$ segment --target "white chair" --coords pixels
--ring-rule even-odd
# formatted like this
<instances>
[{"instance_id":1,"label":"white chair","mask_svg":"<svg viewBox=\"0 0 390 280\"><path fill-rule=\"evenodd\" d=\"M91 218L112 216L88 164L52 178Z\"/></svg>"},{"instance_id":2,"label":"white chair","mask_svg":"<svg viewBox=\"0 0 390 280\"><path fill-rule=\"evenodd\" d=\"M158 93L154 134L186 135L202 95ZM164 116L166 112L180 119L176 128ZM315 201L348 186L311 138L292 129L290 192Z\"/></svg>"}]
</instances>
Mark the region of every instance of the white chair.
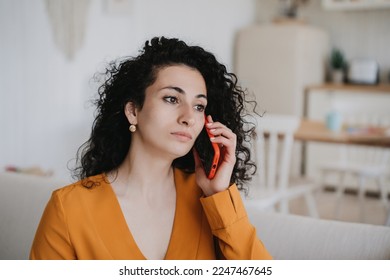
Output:
<instances>
[{"instance_id":1,"label":"white chair","mask_svg":"<svg viewBox=\"0 0 390 280\"><path fill-rule=\"evenodd\" d=\"M331 175L336 175L336 195L335 218L339 220L341 211L343 198L346 188L352 184L356 184L357 188L360 216L361 223L364 221L365 209L364 199L369 182L376 183L383 206L388 212L388 217L386 223L390 226L390 214L389 203L387 198L388 194L388 188L390 173L390 149L386 148L361 146L341 145L338 154L332 162L327 162L320 165L322 181L322 185L325 185L327 177ZM344 116L346 126L365 125L390 126L390 118L382 117L367 116L363 117L361 113L359 118L352 115Z\"/></svg>"},{"instance_id":2,"label":"white chair","mask_svg":"<svg viewBox=\"0 0 390 280\"><path fill-rule=\"evenodd\" d=\"M266 114L262 117L251 117L250 121L256 123L256 133L257 135L252 144L252 151L257 167L257 172L249 186L249 193L244 198L244 203L249 205L254 204L259 208L264 209L274 209L278 206L281 213L289 213L289 201L300 197L304 197L310 217L319 217L313 194L317 186L312 182L305 180L300 180L290 181L291 158L294 140L293 135L299 125L300 121L299 117L288 115L276 115Z\"/></svg>"}]
</instances>

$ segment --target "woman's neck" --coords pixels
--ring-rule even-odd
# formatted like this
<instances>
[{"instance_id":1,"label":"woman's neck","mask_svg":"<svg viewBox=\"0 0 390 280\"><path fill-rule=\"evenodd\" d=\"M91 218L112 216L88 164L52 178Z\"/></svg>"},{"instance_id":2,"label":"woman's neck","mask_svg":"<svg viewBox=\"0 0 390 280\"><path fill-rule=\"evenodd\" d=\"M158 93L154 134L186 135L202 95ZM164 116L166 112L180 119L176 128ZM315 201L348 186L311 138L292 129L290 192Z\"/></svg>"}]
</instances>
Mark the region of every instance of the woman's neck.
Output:
<instances>
[{"instance_id":1,"label":"woman's neck","mask_svg":"<svg viewBox=\"0 0 390 280\"><path fill-rule=\"evenodd\" d=\"M111 174L111 178L116 176L115 183L121 192L127 192L129 188L135 188L144 193L148 193L150 192L157 193L161 191L171 190L172 186L174 186L174 177L172 165L173 161L157 157L147 152L144 152L139 149L135 151L130 149L126 157L115 173Z\"/></svg>"}]
</instances>

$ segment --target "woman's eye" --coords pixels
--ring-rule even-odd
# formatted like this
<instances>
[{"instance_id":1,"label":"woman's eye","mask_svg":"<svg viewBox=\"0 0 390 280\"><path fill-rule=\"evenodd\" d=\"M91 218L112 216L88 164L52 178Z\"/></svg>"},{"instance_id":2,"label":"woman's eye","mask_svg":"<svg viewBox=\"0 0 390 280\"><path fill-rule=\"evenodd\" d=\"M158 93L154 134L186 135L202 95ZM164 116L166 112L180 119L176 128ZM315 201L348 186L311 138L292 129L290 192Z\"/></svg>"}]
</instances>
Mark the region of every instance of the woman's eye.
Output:
<instances>
[{"instance_id":1,"label":"woman's eye","mask_svg":"<svg viewBox=\"0 0 390 280\"><path fill-rule=\"evenodd\" d=\"M176 97L172 96L167 96L163 98L165 99L164 100L169 103L175 104L178 103L178 99Z\"/></svg>"},{"instance_id":2,"label":"woman's eye","mask_svg":"<svg viewBox=\"0 0 390 280\"><path fill-rule=\"evenodd\" d=\"M195 109L200 112L204 112L205 108L205 106L200 104L198 105L197 106L196 104Z\"/></svg>"}]
</instances>

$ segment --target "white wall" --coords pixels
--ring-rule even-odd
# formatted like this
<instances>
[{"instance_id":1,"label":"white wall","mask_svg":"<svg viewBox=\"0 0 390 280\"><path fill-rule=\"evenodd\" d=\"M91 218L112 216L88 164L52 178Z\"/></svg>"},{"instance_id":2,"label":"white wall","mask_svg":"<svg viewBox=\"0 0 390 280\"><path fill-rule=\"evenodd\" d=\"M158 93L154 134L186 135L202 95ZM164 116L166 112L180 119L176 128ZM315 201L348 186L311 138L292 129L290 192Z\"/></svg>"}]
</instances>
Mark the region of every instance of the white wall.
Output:
<instances>
[{"instance_id":1,"label":"white wall","mask_svg":"<svg viewBox=\"0 0 390 280\"><path fill-rule=\"evenodd\" d=\"M92 121L93 109L88 102L96 91L96 84L91 82L92 75L104 66L106 62L124 55L136 55L138 50L146 40L156 35L181 37L190 43L198 44L215 53L217 57L231 69L235 31L253 22L255 18L255 0L130 0L131 10L125 15L108 14L103 0L91 0L87 17L86 34L84 44L72 60L68 60L53 42L53 36L44 0L0 0L0 170L9 164L24 168L37 165L45 170L54 169L56 176L70 178L66 163L74 157L77 149L88 137Z\"/></svg>"}]
</instances>

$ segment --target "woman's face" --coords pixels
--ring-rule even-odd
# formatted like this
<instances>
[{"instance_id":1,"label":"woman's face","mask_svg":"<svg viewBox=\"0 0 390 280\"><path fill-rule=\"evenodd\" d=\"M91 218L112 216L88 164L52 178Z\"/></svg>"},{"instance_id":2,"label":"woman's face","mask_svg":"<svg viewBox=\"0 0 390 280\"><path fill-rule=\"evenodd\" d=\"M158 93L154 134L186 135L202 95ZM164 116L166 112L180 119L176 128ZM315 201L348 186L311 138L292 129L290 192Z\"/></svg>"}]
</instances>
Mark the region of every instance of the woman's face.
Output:
<instances>
[{"instance_id":1,"label":"woman's face","mask_svg":"<svg viewBox=\"0 0 390 280\"><path fill-rule=\"evenodd\" d=\"M197 137L201 131L204 125L204 111L207 104L207 95L205 82L201 74L195 69L182 65L168 66L158 71L156 80L153 84L146 88L145 95L145 100L142 109L136 109L135 119L136 117L137 130L133 135L132 145L139 145L156 155L169 156L172 160L188 153L192 148Z\"/></svg>"}]
</instances>

